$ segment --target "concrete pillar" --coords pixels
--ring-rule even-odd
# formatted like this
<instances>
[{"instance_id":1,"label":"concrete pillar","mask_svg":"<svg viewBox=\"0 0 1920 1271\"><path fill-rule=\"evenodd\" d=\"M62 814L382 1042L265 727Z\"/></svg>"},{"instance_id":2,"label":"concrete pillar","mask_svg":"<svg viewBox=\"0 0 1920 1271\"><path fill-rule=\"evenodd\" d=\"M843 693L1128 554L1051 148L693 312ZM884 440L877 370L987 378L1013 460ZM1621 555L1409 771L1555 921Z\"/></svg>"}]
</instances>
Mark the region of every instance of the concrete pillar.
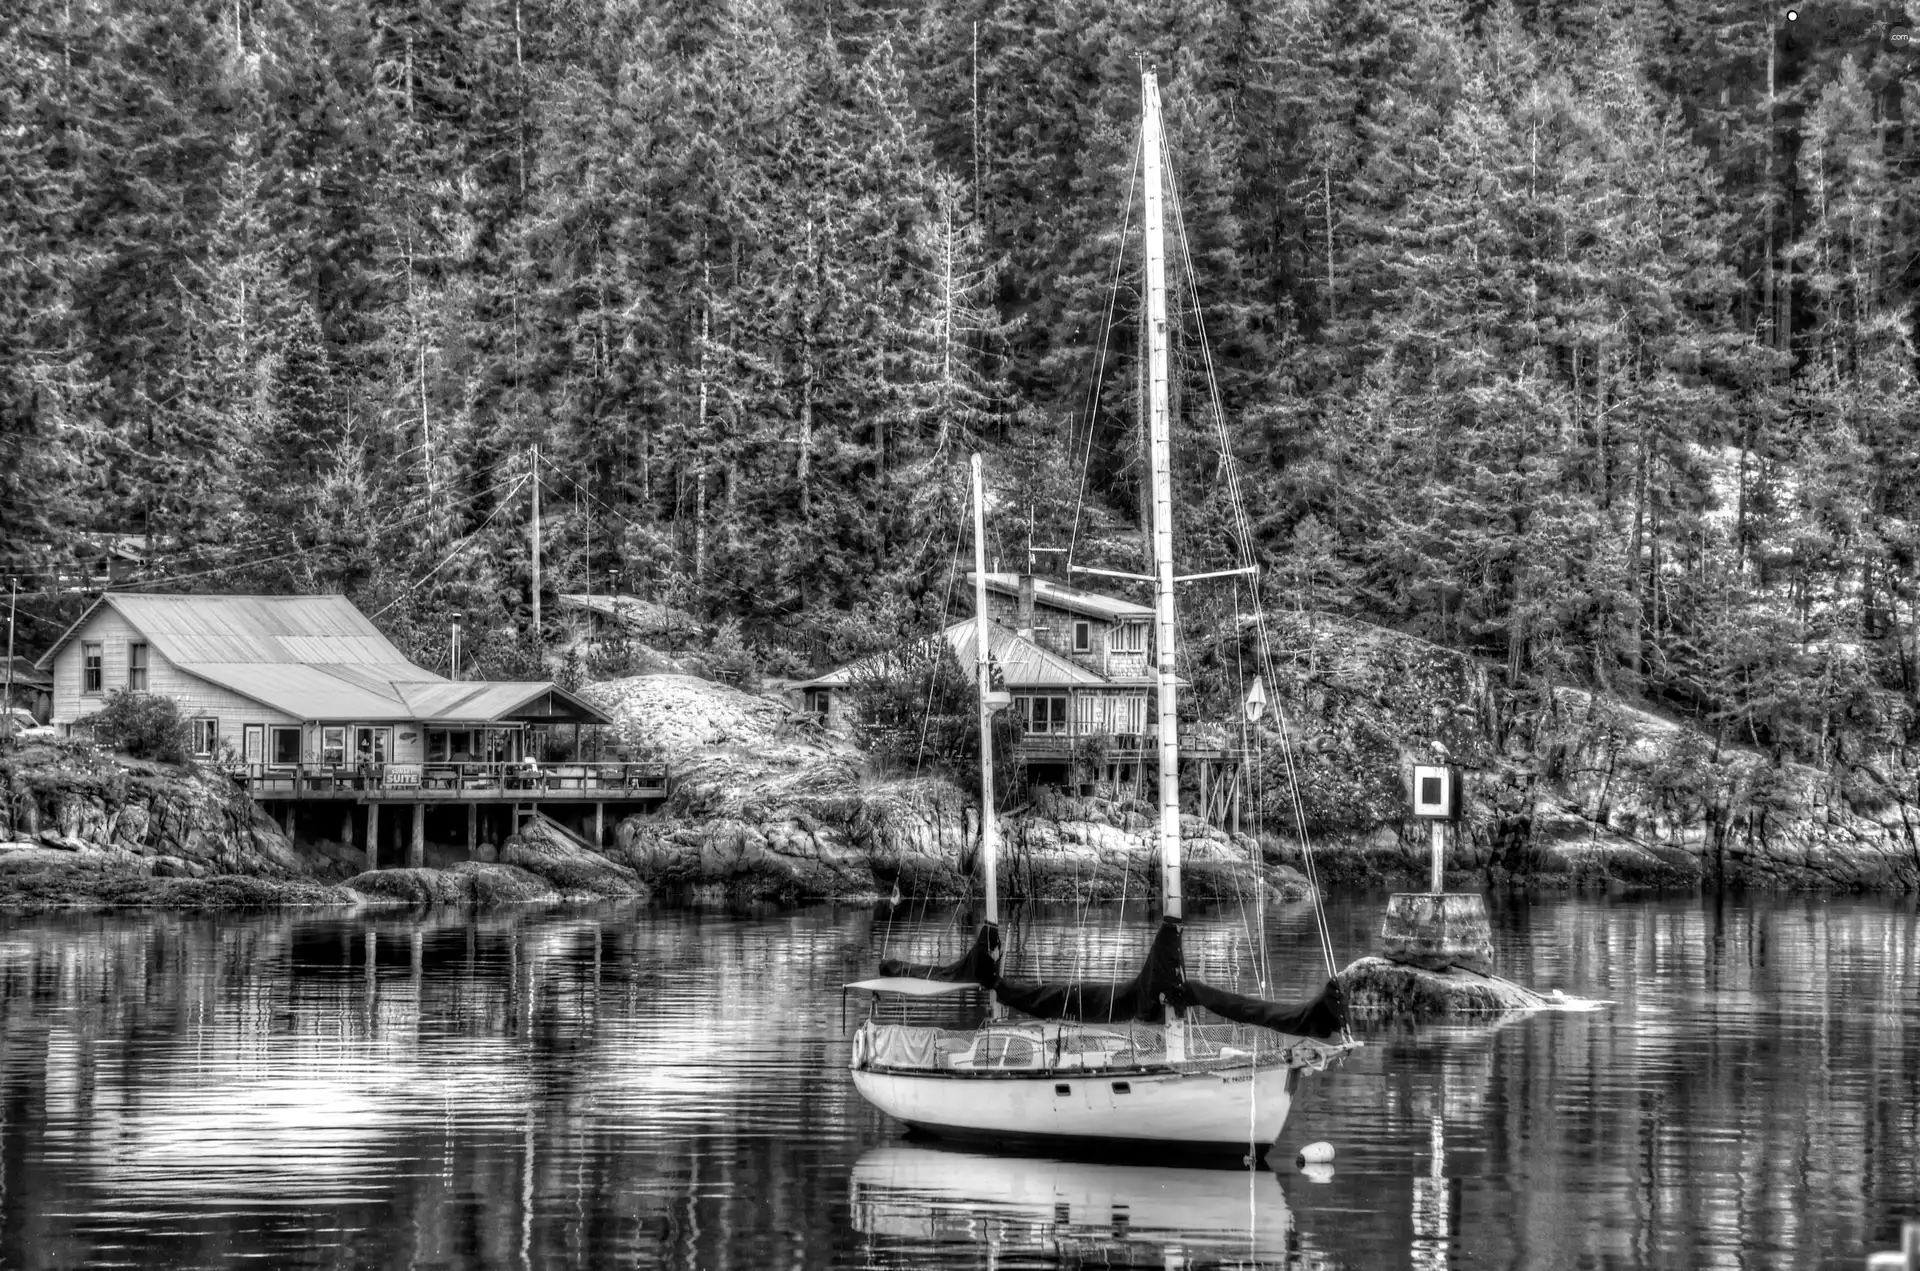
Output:
<instances>
[{"instance_id":1,"label":"concrete pillar","mask_svg":"<svg viewBox=\"0 0 1920 1271\"><path fill-rule=\"evenodd\" d=\"M469 801L467 808L468 814L467 839L467 851L469 860L475 859L478 838L477 819L478 803Z\"/></svg>"},{"instance_id":2,"label":"concrete pillar","mask_svg":"<svg viewBox=\"0 0 1920 1271\"><path fill-rule=\"evenodd\" d=\"M378 860L379 848L379 803L370 801L366 805L367 825L365 849L368 871L379 868Z\"/></svg>"},{"instance_id":3,"label":"concrete pillar","mask_svg":"<svg viewBox=\"0 0 1920 1271\"><path fill-rule=\"evenodd\" d=\"M424 849L425 845L424 822L425 804L417 801L413 806L411 846L408 861L410 867L419 868L424 867Z\"/></svg>"},{"instance_id":4,"label":"concrete pillar","mask_svg":"<svg viewBox=\"0 0 1920 1271\"><path fill-rule=\"evenodd\" d=\"M594 847L599 848L604 846L604 803L596 802L594 806Z\"/></svg>"}]
</instances>

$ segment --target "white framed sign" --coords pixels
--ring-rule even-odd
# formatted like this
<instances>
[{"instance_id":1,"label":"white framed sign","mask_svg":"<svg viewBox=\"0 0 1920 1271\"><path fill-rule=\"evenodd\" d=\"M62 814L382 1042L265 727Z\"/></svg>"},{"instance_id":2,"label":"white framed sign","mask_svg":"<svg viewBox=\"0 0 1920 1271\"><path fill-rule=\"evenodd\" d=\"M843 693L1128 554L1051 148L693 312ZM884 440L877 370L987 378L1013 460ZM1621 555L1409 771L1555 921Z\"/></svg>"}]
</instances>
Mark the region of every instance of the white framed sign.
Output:
<instances>
[{"instance_id":1,"label":"white framed sign","mask_svg":"<svg viewBox=\"0 0 1920 1271\"><path fill-rule=\"evenodd\" d=\"M1412 786L1413 817L1424 819L1447 820L1457 819L1461 812L1462 783L1460 770L1446 765L1415 765L1413 769Z\"/></svg>"}]
</instances>

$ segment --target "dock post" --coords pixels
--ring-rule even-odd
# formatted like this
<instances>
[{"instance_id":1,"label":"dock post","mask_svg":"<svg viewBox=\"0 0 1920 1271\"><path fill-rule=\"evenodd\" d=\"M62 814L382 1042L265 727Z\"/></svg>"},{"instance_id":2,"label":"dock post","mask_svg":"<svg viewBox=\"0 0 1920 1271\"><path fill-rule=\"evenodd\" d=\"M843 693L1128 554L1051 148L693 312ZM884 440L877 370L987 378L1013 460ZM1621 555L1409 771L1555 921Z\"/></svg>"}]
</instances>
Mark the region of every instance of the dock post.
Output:
<instances>
[{"instance_id":1,"label":"dock post","mask_svg":"<svg viewBox=\"0 0 1920 1271\"><path fill-rule=\"evenodd\" d=\"M468 806L467 844L468 860L474 860L477 847L477 803L469 801Z\"/></svg>"},{"instance_id":2,"label":"dock post","mask_svg":"<svg viewBox=\"0 0 1920 1271\"><path fill-rule=\"evenodd\" d=\"M1437 895L1444 891L1444 822L1435 818L1431 823L1431 881L1430 892Z\"/></svg>"},{"instance_id":3,"label":"dock post","mask_svg":"<svg viewBox=\"0 0 1920 1271\"><path fill-rule=\"evenodd\" d=\"M289 840L293 840L295 836L295 818L297 805L293 800L289 800L286 806L284 833Z\"/></svg>"},{"instance_id":4,"label":"dock post","mask_svg":"<svg viewBox=\"0 0 1920 1271\"><path fill-rule=\"evenodd\" d=\"M1211 825L1214 821L1210 799L1210 791L1209 772L1211 765L1210 761L1200 759L1198 763L1199 797L1199 806L1202 819Z\"/></svg>"},{"instance_id":5,"label":"dock post","mask_svg":"<svg viewBox=\"0 0 1920 1271\"><path fill-rule=\"evenodd\" d=\"M367 869L371 871L379 868L379 803L370 801L366 804L367 822L365 850Z\"/></svg>"},{"instance_id":6,"label":"dock post","mask_svg":"<svg viewBox=\"0 0 1920 1271\"><path fill-rule=\"evenodd\" d=\"M424 823L425 803L417 802L413 805L412 834L408 863L411 868L420 868L424 866Z\"/></svg>"},{"instance_id":7,"label":"dock post","mask_svg":"<svg viewBox=\"0 0 1920 1271\"><path fill-rule=\"evenodd\" d=\"M596 802L594 806L594 845L596 849L604 847L604 802Z\"/></svg>"}]
</instances>

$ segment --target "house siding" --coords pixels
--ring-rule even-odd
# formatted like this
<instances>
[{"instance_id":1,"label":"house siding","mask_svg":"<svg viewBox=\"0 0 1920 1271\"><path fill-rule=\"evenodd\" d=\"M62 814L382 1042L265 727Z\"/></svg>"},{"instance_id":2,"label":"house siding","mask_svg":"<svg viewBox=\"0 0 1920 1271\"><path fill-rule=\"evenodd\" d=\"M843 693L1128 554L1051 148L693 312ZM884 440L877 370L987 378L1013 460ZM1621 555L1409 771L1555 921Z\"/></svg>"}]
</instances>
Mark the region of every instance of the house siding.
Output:
<instances>
[{"instance_id":1,"label":"house siding","mask_svg":"<svg viewBox=\"0 0 1920 1271\"><path fill-rule=\"evenodd\" d=\"M54 691L53 723L67 729L103 708L110 692L126 688L130 645L147 639L118 612L104 606L56 655L53 663ZM239 751L244 724L285 725L300 722L274 709L198 677L170 662L155 645L148 641L148 692L173 698L184 718L216 717L221 740ZM101 644L103 673L101 694L83 694L84 644Z\"/></svg>"}]
</instances>

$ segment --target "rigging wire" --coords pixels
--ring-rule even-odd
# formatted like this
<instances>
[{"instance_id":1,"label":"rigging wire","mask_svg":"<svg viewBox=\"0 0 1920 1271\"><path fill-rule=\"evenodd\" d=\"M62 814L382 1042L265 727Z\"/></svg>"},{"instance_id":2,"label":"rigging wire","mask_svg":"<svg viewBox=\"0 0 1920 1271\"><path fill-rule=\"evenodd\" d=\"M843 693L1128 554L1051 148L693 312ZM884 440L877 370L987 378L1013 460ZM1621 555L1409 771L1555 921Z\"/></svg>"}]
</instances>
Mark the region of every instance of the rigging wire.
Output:
<instances>
[{"instance_id":1,"label":"rigging wire","mask_svg":"<svg viewBox=\"0 0 1920 1271\"><path fill-rule=\"evenodd\" d=\"M1095 375L1089 391L1085 413L1087 434L1069 537L1066 564L1069 583L1080 530L1080 518L1088 481L1101 390L1103 386L1107 353L1112 333L1128 231L1130 227L1134 193L1139 179L1142 136L1137 133L1130 168L1130 178L1109 290L1108 305L1095 358Z\"/></svg>"},{"instance_id":2,"label":"rigging wire","mask_svg":"<svg viewBox=\"0 0 1920 1271\"><path fill-rule=\"evenodd\" d=\"M504 496L479 527L465 536L457 543L429 570L417 579L386 605L369 616L370 620L380 617L401 603L459 555L468 549L509 504L514 496L535 474L530 473L521 477Z\"/></svg>"},{"instance_id":3,"label":"rigging wire","mask_svg":"<svg viewBox=\"0 0 1920 1271\"><path fill-rule=\"evenodd\" d=\"M1186 267L1188 287L1194 298L1194 313L1220 450L1242 567L1257 567L1251 523L1247 515L1236 460L1227 431L1217 373L1198 303L1196 274L1173 162L1165 166L1182 260ZM1306 873L1313 890L1316 928L1330 980L1338 977L1330 931L1299 790L1298 775L1293 761L1290 731L1276 690L1274 716ZM1273 663L1270 635L1256 588L1253 605L1263 673L1271 680Z\"/></svg>"},{"instance_id":4,"label":"rigging wire","mask_svg":"<svg viewBox=\"0 0 1920 1271\"><path fill-rule=\"evenodd\" d=\"M957 517L947 582L943 597L941 618L935 635L933 655L937 660L941 655L940 644L944 642L947 616L951 609L961 541L967 519L967 509L962 502ZM922 712L922 723L914 770L916 778L921 775L935 692L938 681L937 673L929 675L927 702ZM987 756L981 755L982 763L987 762ZM990 661L990 647L987 655Z\"/></svg>"}]
</instances>

